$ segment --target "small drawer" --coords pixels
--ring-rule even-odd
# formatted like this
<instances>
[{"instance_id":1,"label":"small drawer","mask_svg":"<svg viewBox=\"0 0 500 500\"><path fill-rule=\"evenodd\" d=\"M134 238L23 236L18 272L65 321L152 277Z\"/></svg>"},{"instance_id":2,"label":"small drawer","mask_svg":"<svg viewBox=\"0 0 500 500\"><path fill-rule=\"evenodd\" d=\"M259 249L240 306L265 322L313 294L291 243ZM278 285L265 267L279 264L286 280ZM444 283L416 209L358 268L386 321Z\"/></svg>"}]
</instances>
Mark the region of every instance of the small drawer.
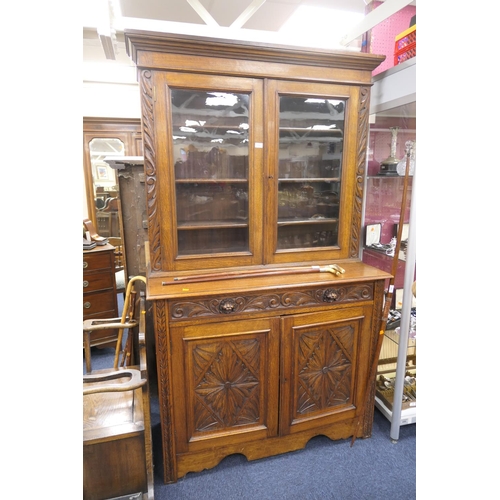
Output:
<instances>
[{"instance_id":1,"label":"small drawer","mask_svg":"<svg viewBox=\"0 0 500 500\"><path fill-rule=\"evenodd\" d=\"M84 273L87 271L91 271L105 269L111 269L114 265L114 252L99 252L97 253L91 253L83 255L83 269Z\"/></svg>"},{"instance_id":2,"label":"small drawer","mask_svg":"<svg viewBox=\"0 0 500 500\"><path fill-rule=\"evenodd\" d=\"M101 272L97 273L84 273L83 280L83 291L84 293L101 290L110 289L114 288L113 278L114 278L112 274L108 272Z\"/></svg>"},{"instance_id":3,"label":"small drawer","mask_svg":"<svg viewBox=\"0 0 500 500\"><path fill-rule=\"evenodd\" d=\"M117 311L117 299L116 295L112 289L111 291L97 292L85 294L83 298L83 312L84 318L88 315L92 315L100 313L107 311Z\"/></svg>"}]
</instances>

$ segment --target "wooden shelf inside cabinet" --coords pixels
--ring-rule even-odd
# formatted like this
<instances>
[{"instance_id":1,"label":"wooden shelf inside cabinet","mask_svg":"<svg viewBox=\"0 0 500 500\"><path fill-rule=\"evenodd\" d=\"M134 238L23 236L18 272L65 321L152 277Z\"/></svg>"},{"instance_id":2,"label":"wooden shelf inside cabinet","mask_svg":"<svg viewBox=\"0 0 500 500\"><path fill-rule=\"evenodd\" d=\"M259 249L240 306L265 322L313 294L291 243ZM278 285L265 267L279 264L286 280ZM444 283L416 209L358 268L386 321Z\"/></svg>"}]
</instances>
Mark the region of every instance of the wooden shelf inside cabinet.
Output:
<instances>
[{"instance_id":1,"label":"wooden shelf inside cabinet","mask_svg":"<svg viewBox=\"0 0 500 500\"><path fill-rule=\"evenodd\" d=\"M319 224L323 224L338 223L338 218L310 218L308 219L291 219L287 220L283 219L278 220L278 226L290 226L297 225L312 224L310 225Z\"/></svg>"},{"instance_id":2,"label":"wooden shelf inside cabinet","mask_svg":"<svg viewBox=\"0 0 500 500\"><path fill-rule=\"evenodd\" d=\"M189 179L181 178L175 180L176 184L220 184L224 183L237 184L244 184L248 182L248 179L242 178L195 178Z\"/></svg>"},{"instance_id":3,"label":"wooden shelf inside cabinet","mask_svg":"<svg viewBox=\"0 0 500 500\"><path fill-rule=\"evenodd\" d=\"M192 222L187 222L179 223L177 227L180 230L187 231L191 230L208 229L234 228L239 228L248 227L248 223L244 222L236 221L211 221L209 222L200 222L196 223Z\"/></svg>"},{"instance_id":4,"label":"wooden shelf inside cabinet","mask_svg":"<svg viewBox=\"0 0 500 500\"><path fill-rule=\"evenodd\" d=\"M299 178L279 178L279 182L283 182L284 183L288 182L293 183L301 183L308 182L306 183L315 182L328 182L326 183L340 182L340 178L336 177L337 178L332 178L324 177L320 178L308 177L301 177Z\"/></svg>"}]
</instances>

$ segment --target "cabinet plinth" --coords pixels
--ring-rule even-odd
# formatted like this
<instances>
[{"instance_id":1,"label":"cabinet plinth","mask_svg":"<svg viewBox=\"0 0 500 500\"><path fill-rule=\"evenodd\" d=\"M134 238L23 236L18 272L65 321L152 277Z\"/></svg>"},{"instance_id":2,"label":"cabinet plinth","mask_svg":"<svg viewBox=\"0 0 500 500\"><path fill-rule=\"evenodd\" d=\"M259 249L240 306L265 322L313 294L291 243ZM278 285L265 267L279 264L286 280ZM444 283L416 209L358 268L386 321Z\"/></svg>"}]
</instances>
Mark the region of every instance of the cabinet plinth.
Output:
<instances>
[{"instance_id":1,"label":"cabinet plinth","mask_svg":"<svg viewBox=\"0 0 500 500\"><path fill-rule=\"evenodd\" d=\"M303 448L314 435L322 434L334 439L370 436L373 416L374 382L367 379L375 349L387 273L359 261L371 73L385 57L369 54L299 48L168 34L125 31L127 51L137 65L141 95L148 219L149 263L147 293L154 306L156 350L165 482L174 482L188 472L216 466L227 454L242 453L250 460ZM346 271L340 275L315 270L336 263ZM363 411L368 396L372 411ZM202 279L208 274L216 276L211 281Z\"/></svg>"}]
</instances>

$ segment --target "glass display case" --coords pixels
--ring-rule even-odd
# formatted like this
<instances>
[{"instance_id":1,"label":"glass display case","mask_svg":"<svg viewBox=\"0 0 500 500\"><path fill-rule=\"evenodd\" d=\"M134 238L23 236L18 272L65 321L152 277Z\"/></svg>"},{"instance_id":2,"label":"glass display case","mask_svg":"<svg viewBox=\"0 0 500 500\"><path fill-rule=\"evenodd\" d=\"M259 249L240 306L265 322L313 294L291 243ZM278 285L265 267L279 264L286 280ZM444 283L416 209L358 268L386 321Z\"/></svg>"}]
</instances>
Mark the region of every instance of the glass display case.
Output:
<instances>
[{"instance_id":1,"label":"glass display case","mask_svg":"<svg viewBox=\"0 0 500 500\"><path fill-rule=\"evenodd\" d=\"M360 245L352 237L361 220L361 204L352 204L359 165L356 149L360 145L357 127L359 111L358 89L354 86L330 84L314 84L274 80L263 81L242 77L227 77L222 80L209 75L163 72L155 75L156 84L162 90L165 103L156 112L163 125L157 132L161 148L156 158L156 171L164 181L154 186L161 203L156 205L161 218L159 238L162 255L161 271L207 269L220 267L319 261L353 257L357 253L352 245Z\"/></svg>"}]
</instances>

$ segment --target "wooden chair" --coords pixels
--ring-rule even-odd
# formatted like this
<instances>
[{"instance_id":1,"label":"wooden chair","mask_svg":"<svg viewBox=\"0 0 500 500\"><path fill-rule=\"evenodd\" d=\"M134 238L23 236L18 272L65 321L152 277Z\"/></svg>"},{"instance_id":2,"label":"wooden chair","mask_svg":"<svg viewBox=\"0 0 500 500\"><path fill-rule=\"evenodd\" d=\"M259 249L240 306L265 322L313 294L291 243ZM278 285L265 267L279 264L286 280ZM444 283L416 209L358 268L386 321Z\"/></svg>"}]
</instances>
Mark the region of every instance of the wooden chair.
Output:
<instances>
[{"instance_id":1,"label":"wooden chair","mask_svg":"<svg viewBox=\"0 0 500 500\"><path fill-rule=\"evenodd\" d=\"M137 363L132 365L127 364L127 349L120 353L118 343L112 369L97 370L83 376L83 500L101 500L115 498L136 498L142 500L150 500L154 498L154 489L149 390L147 371L146 344L146 310L144 293L142 292L136 303L138 320L127 323L134 323L135 327L130 327L128 334L131 344L136 343ZM133 296L131 289L138 281L146 281L143 276L131 278L127 290L124 311L130 308L128 302ZM123 367L118 367L120 354L124 356ZM118 324L124 325L128 322L124 320Z\"/></svg>"}]
</instances>

